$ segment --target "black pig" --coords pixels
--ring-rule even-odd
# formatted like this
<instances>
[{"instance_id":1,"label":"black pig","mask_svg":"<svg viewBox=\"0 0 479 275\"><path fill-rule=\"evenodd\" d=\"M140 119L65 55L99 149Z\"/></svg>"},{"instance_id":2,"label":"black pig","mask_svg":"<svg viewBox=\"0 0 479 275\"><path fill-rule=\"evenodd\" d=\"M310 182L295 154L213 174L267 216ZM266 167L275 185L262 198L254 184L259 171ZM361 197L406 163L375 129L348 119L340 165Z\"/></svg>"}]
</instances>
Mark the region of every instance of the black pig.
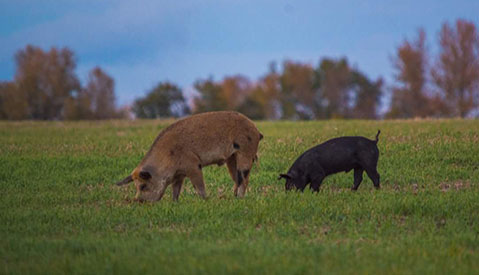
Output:
<instances>
[{"instance_id":1,"label":"black pig","mask_svg":"<svg viewBox=\"0 0 479 275\"><path fill-rule=\"evenodd\" d=\"M372 181L376 189L380 189L380 176L376 170L379 154L377 144L380 131L378 130L375 140L371 140L364 137L356 136L340 137L331 139L304 152L292 165L287 174L280 174L278 179L285 178L286 182L285 186L286 190L290 190L294 187L302 192L308 183L313 191L318 191L325 177L342 171L348 172L354 168L354 184L352 188L353 191L357 190L362 180L364 170Z\"/></svg>"}]
</instances>

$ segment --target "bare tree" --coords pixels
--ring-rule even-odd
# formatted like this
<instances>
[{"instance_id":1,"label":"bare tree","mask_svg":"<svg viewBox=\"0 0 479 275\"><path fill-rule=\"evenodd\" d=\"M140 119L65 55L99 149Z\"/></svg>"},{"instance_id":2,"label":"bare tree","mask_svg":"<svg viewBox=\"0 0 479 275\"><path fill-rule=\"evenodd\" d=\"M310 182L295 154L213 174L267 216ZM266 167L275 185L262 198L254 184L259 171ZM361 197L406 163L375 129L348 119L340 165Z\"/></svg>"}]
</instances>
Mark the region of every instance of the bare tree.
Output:
<instances>
[{"instance_id":1,"label":"bare tree","mask_svg":"<svg viewBox=\"0 0 479 275\"><path fill-rule=\"evenodd\" d=\"M423 29L419 29L416 40L412 41L405 40L397 49L397 56L394 60L395 76L396 83L392 88L392 97L391 108L387 116L399 118L424 117L434 115L433 105L431 103L431 92L427 90L428 57L426 47L426 35Z\"/></svg>"},{"instance_id":2,"label":"bare tree","mask_svg":"<svg viewBox=\"0 0 479 275\"><path fill-rule=\"evenodd\" d=\"M474 23L460 19L457 20L454 28L447 23L444 23L440 32L440 54L432 71L432 75L435 83L445 98L450 111L450 115L464 117L470 114L473 109L478 107L479 101L479 35Z\"/></svg>"}]
</instances>

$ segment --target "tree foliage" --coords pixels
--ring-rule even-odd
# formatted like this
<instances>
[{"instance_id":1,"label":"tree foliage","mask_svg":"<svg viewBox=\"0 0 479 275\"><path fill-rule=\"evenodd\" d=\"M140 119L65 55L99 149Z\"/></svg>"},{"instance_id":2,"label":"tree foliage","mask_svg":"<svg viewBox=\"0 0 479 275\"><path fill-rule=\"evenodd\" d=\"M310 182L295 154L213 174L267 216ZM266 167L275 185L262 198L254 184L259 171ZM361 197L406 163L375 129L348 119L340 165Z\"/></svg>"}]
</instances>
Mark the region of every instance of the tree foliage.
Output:
<instances>
[{"instance_id":1,"label":"tree foliage","mask_svg":"<svg viewBox=\"0 0 479 275\"><path fill-rule=\"evenodd\" d=\"M27 107L25 118L45 120L50 119L64 119L64 105L66 100L72 97L73 93L80 89L80 83L74 71L76 64L73 52L67 48L60 49L52 48L47 53L40 48L28 45L25 49L18 51L15 57L17 68L15 76L15 83L18 97L25 97L27 103L22 105Z\"/></svg>"},{"instance_id":2,"label":"tree foliage","mask_svg":"<svg viewBox=\"0 0 479 275\"><path fill-rule=\"evenodd\" d=\"M372 81L365 75L361 72L355 69L351 73L351 86L353 98L351 102L352 102L352 107L350 113L352 118L367 119L378 119L378 109L383 92L382 90L383 86L383 80L380 78L375 81Z\"/></svg>"},{"instance_id":3,"label":"tree foliage","mask_svg":"<svg viewBox=\"0 0 479 275\"><path fill-rule=\"evenodd\" d=\"M428 68L429 59L425 45L425 31L419 30L417 39L412 42L404 41L397 51L397 56L394 62L396 72L395 76L397 84L393 87L391 107L387 116L403 118L434 116L455 116L466 117L479 106L479 34L473 22L458 19L453 27L446 23L442 26L439 37L440 54L434 57L432 69Z\"/></svg>"},{"instance_id":4,"label":"tree foliage","mask_svg":"<svg viewBox=\"0 0 479 275\"><path fill-rule=\"evenodd\" d=\"M145 97L136 100L133 105L133 111L138 118L151 118L178 117L191 113L186 103L181 90L178 86L169 82L163 82L165 83L160 83L150 90Z\"/></svg>"},{"instance_id":5,"label":"tree foliage","mask_svg":"<svg viewBox=\"0 0 479 275\"><path fill-rule=\"evenodd\" d=\"M341 117L346 118L377 118L377 109L382 93L382 80L370 81L361 71L350 67L346 59L335 60L331 59L323 59L317 69L308 64L290 61L284 61L281 73L272 65L269 72L257 82L253 84L242 76L226 77L221 81L216 82L211 79L196 82L195 86L199 94L195 99L195 112L200 112L220 110L236 110L256 119L309 119Z\"/></svg>"},{"instance_id":6,"label":"tree foliage","mask_svg":"<svg viewBox=\"0 0 479 275\"><path fill-rule=\"evenodd\" d=\"M332 118L375 119L382 117L383 113L378 112L385 90L383 78L371 79L355 66L351 66L346 57L335 59L328 57L320 59L317 65L287 59L279 66L271 62L268 72L253 82L243 75L231 75L216 82L212 77L198 80L193 84L197 94L192 99L192 112L197 113L224 110L235 110L255 119L287 119L291 120L306 119L328 119ZM397 48L392 63L394 70L394 82L389 87L391 101L385 117L390 118L437 117L448 116L479 116L479 32L473 22L459 19L454 24L444 23L439 34L439 53L433 56L428 52L426 33L420 28L413 40L405 39ZM0 83L0 119L36 119L40 120L81 119L110 119L124 116L124 112L117 110L115 100L115 80L99 67L92 68L86 83L83 87L75 73L76 59L73 52L67 48L58 49L54 47L47 51L29 44L15 54L16 70L14 80ZM182 90L176 84L169 82L160 82L143 97L134 101L131 110L139 118L179 117L191 113Z\"/></svg>"},{"instance_id":7,"label":"tree foliage","mask_svg":"<svg viewBox=\"0 0 479 275\"><path fill-rule=\"evenodd\" d=\"M53 46L49 51L45 51L38 47L28 45L15 54L16 70L14 81L2 84L0 88L0 113L2 118L18 120L23 119L46 120L77 119L106 119L119 117L120 113L115 109L114 80L98 67L94 68L90 73L87 85L83 88L75 72L76 66L76 60L73 52L67 48L58 49Z\"/></svg>"},{"instance_id":8,"label":"tree foliage","mask_svg":"<svg viewBox=\"0 0 479 275\"><path fill-rule=\"evenodd\" d=\"M0 119L18 120L25 119L29 118L27 100L26 95L27 94L19 90L15 82L4 82L0 84Z\"/></svg>"},{"instance_id":9,"label":"tree foliage","mask_svg":"<svg viewBox=\"0 0 479 275\"><path fill-rule=\"evenodd\" d=\"M121 112L117 110L115 103L114 82L113 78L111 77L99 67L95 67L89 73L87 85L79 91L66 102L65 107L65 115L67 119L94 119L98 120L103 119L109 119L118 118L122 116Z\"/></svg>"},{"instance_id":10,"label":"tree foliage","mask_svg":"<svg viewBox=\"0 0 479 275\"><path fill-rule=\"evenodd\" d=\"M210 78L205 80L199 80L195 82L194 86L199 95L194 98L194 112L197 113L212 111L227 110L228 103L222 90L221 84L215 83L213 79Z\"/></svg>"}]
</instances>

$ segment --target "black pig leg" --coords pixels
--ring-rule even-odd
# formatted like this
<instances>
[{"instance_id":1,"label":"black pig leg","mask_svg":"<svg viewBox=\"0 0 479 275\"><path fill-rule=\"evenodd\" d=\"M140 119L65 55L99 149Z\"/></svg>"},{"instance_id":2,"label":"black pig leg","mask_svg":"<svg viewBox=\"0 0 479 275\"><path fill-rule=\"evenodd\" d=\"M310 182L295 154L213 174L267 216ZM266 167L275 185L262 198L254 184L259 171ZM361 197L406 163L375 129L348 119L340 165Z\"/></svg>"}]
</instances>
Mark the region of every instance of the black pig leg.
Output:
<instances>
[{"instance_id":1,"label":"black pig leg","mask_svg":"<svg viewBox=\"0 0 479 275\"><path fill-rule=\"evenodd\" d=\"M367 169L366 172L369 177L373 182L375 188L378 189L380 188L380 176L376 169Z\"/></svg>"},{"instance_id":2,"label":"black pig leg","mask_svg":"<svg viewBox=\"0 0 479 275\"><path fill-rule=\"evenodd\" d=\"M361 183L363 178L363 171L365 171L361 168L355 168L354 171L354 184L351 190L356 191Z\"/></svg>"},{"instance_id":3,"label":"black pig leg","mask_svg":"<svg viewBox=\"0 0 479 275\"><path fill-rule=\"evenodd\" d=\"M317 177L312 180L311 179L310 189L314 191L312 192L318 192L323 181L325 177L322 175Z\"/></svg>"}]
</instances>

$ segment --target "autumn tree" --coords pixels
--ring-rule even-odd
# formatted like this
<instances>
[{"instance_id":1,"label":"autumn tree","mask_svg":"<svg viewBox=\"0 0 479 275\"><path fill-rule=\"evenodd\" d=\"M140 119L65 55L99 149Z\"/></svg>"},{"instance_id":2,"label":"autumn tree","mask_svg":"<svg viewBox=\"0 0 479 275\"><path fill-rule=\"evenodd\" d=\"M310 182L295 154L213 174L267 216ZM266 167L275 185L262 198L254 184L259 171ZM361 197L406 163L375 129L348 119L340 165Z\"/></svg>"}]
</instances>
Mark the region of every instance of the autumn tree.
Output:
<instances>
[{"instance_id":1,"label":"autumn tree","mask_svg":"<svg viewBox=\"0 0 479 275\"><path fill-rule=\"evenodd\" d=\"M316 92L312 100L315 117L324 119L335 118L349 118L374 119L378 118L377 111L382 95L382 88L383 82L381 78L375 81L370 80L367 76L358 69L350 67L346 58L336 59L323 58L315 71L315 75L313 89Z\"/></svg>"},{"instance_id":2,"label":"autumn tree","mask_svg":"<svg viewBox=\"0 0 479 275\"><path fill-rule=\"evenodd\" d=\"M6 94L8 90L8 85L11 83L7 82L0 82L0 119L2 120L7 119L7 114L5 111L5 106L3 106L7 104L4 103L5 101Z\"/></svg>"},{"instance_id":3,"label":"autumn tree","mask_svg":"<svg viewBox=\"0 0 479 275\"><path fill-rule=\"evenodd\" d=\"M267 100L267 96L265 92L262 87L258 85L250 92L242 103L235 109L239 112L242 113L252 119L258 120L266 118L267 104L268 104Z\"/></svg>"},{"instance_id":4,"label":"autumn tree","mask_svg":"<svg viewBox=\"0 0 479 275\"><path fill-rule=\"evenodd\" d=\"M313 108L315 93L313 89L313 82L314 72L312 66L308 64L304 64L297 62L285 61L283 65L283 71L279 78L281 90L280 96L282 107L282 118L289 119L297 117L303 119L309 119L314 118Z\"/></svg>"},{"instance_id":5,"label":"autumn tree","mask_svg":"<svg viewBox=\"0 0 479 275\"><path fill-rule=\"evenodd\" d=\"M260 91L253 92L257 94L262 94L262 97L256 96L256 98L261 98L264 111L264 118L272 120L273 119L278 119L280 114L280 109L281 105L280 96L281 89L280 82L280 76L277 71L275 63L271 63L269 67L269 72L259 80L257 84L255 89Z\"/></svg>"},{"instance_id":6,"label":"autumn tree","mask_svg":"<svg viewBox=\"0 0 479 275\"><path fill-rule=\"evenodd\" d=\"M114 80L98 67L95 68L90 72L87 85L83 89L75 72L76 64L74 53L67 48L58 49L53 46L49 51L45 51L38 47L29 45L15 54L16 70L14 81L2 87L1 103L8 114L5 116L9 119L32 119L49 120L72 119L103 119L119 117L120 113L115 109Z\"/></svg>"},{"instance_id":7,"label":"autumn tree","mask_svg":"<svg viewBox=\"0 0 479 275\"><path fill-rule=\"evenodd\" d=\"M280 83L280 76L276 71L276 67L275 63L271 63L269 72L255 83L248 86L249 87L243 91L247 96L236 109L238 111L253 119L278 119L281 111L280 94L281 90Z\"/></svg>"},{"instance_id":8,"label":"autumn tree","mask_svg":"<svg viewBox=\"0 0 479 275\"><path fill-rule=\"evenodd\" d=\"M64 114L65 119L70 120L81 120L79 119L85 120L94 119L94 116L92 108L92 99L89 94L84 90L86 89L82 89L76 93L65 101Z\"/></svg>"},{"instance_id":9,"label":"autumn tree","mask_svg":"<svg viewBox=\"0 0 479 275\"><path fill-rule=\"evenodd\" d=\"M91 109L94 119L107 119L114 118L118 116L116 108L115 103L114 80L99 67L96 67L90 71L89 75L88 82L85 88L85 92L86 96L90 98Z\"/></svg>"},{"instance_id":10,"label":"autumn tree","mask_svg":"<svg viewBox=\"0 0 479 275\"><path fill-rule=\"evenodd\" d=\"M245 100L252 89L252 85L249 80L245 77L240 75L231 76L225 77L221 83L220 82L221 87L221 91L222 97L226 102L226 110L236 110Z\"/></svg>"},{"instance_id":11,"label":"autumn tree","mask_svg":"<svg viewBox=\"0 0 479 275\"><path fill-rule=\"evenodd\" d=\"M122 116L121 112L118 111L115 105L114 80L99 67L96 67L90 71L86 87L76 92L69 98L65 101L65 119L107 119L118 118Z\"/></svg>"},{"instance_id":12,"label":"autumn tree","mask_svg":"<svg viewBox=\"0 0 479 275\"><path fill-rule=\"evenodd\" d=\"M217 83L211 78L204 80L199 80L195 82L194 86L199 95L194 98L194 112L197 113L212 111L226 110L228 105L227 100L222 92L221 84Z\"/></svg>"},{"instance_id":13,"label":"autumn tree","mask_svg":"<svg viewBox=\"0 0 479 275\"><path fill-rule=\"evenodd\" d=\"M23 92L19 90L14 82L2 82L0 85L0 119L19 120L25 119L29 118L28 108L26 96Z\"/></svg>"},{"instance_id":14,"label":"autumn tree","mask_svg":"<svg viewBox=\"0 0 479 275\"><path fill-rule=\"evenodd\" d=\"M395 72L394 76L396 83L392 88L392 97L390 110L387 115L388 117L399 118L426 117L434 114L431 93L427 88L428 64L428 59L425 42L426 40L426 33L420 28L416 39L412 41L405 40L397 49L397 55L393 61Z\"/></svg>"},{"instance_id":15,"label":"autumn tree","mask_svg":"<svg viewBox=\"0 0 479 275\"><path fill-rule=\"evenodd\" d=\"M136 100L133 105L133 111L138 118L155 118L174 117L178 117L191 113L186 103L181 89L177 86L169 82L164 82L157 85L147 93L145 97Z\"/></svg>"},{"instance_id":16,"label":"autumn tree","mask_svg":"<svg viewBox=\"0 0 479 275\"><path fill-rule=\"evenodd\" d=\"M26 98L28 109L28 117L34 119L62 119L64 114L64 104L67 99L71 97L74 92L80 90L80 83L74 71L76 64L73 52L67 48L59 49L53 47L47 53L40 48L29 45L25 49L18 51L15 56L17 69L15 76L15 83L19 93L23 93Z\"/></svg>"},{"instance_id":17,"label":"autumn tree","mask_svg":"<svg viewBox=\"0 0 479 275\"><path fill-rule=\"evenodd\" d=\"M450 115L456 116L465 117L475 108L479 106L479 35L476 26L471 22L459 19L453 27L446 23L444 23L440 32L440 52L435 65L432 71L432 76L435 83L445 98L450 111Z\"/></svg>"}]
</instances>

